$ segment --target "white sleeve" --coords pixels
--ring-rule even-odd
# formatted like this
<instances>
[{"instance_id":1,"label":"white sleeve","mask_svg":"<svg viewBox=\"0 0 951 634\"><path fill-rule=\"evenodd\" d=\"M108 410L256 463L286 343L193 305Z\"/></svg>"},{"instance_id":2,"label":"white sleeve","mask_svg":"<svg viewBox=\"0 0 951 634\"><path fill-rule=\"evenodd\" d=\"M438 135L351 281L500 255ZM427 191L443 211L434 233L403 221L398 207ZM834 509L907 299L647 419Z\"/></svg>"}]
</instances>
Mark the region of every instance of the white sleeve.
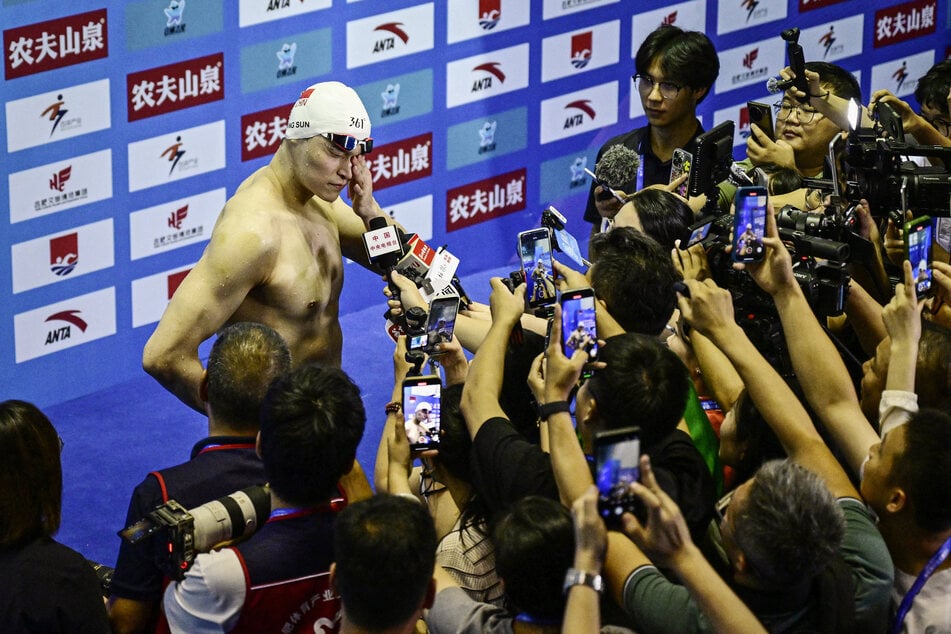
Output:
<instances>
[{"instance_id":1,"label":"white sleeve","mask_svg":"<svg viewBox=\"0 0 951 634\"><path fill-rule=\"evenodd\" d=\"M906 423L912 415L918 412L918 397L914 392L899 390L883 390L879 408L879 415L880 437L883 438L891 430Z\"/></svg>"},{"instance_id":2,"label":"white sleeve","mask_svg":"<svg viewBox=\"0 0 951 634\"><path fill-rule=\"evenodd\" d=\"M235 552L231 548L199 554L183 580L168 585L164 597L164 610L172 633L223 633L231 630L236 624L245 600L246 588L243 569Z\"/></svg>"}]
</instances>

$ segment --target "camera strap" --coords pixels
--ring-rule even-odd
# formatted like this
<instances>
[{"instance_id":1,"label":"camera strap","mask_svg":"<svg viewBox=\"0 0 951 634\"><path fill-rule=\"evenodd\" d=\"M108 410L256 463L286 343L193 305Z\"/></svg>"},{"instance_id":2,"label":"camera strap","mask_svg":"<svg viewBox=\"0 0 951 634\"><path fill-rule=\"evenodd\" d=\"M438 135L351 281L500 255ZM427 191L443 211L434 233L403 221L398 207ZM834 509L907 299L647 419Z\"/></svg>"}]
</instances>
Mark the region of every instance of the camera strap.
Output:
<instances>
[{"instance_id":1,"label":"camera strap","mask_svg":"<svg viewBox=\"0 0 951 634\"><path fill-rule=\"evenodd\" d=\"M945 561L951 552L951 536L949 536L935 554L931 557L922 570L911 587L902 600L890 629L890 634L897 634L901 632L904 619L909 611L916 595L918 594L926 582L939 566Z\"/></svg>"}]
</instances>

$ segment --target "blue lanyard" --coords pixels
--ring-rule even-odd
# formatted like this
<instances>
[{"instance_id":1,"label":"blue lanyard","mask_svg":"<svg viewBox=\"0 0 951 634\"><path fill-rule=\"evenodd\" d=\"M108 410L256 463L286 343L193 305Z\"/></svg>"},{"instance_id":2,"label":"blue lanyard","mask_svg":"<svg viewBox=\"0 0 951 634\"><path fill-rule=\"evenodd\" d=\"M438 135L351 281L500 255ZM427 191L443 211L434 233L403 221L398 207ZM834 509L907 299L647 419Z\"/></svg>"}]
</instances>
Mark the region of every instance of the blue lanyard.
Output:
<instances>
[{"instance_id":1,"label":"blue lanyard","mask_svg":"<svg viewBox=\"0 0 951 634\"><path fill-rule=\"evenodd\" d=\"M526 613L518 613L515 617L516 622L517 621L534 624L539 626L556 625L560 624L562 621L558 619L545 619L534 617Z\"/></svg>"},{"instance_id":2,"label":"blue lanyard","mask_svg":"<svg viewBox=\"0 0 951 634\"><path fill-rule=\"evenodd\" d=\"M903 622L912 605L914 599L926 582L934 572L947 558L951 552L951 537L949 537L929 560L903 599L890 629L890 634L898 634L902 629Z\"/></svg>"}]
</instances>

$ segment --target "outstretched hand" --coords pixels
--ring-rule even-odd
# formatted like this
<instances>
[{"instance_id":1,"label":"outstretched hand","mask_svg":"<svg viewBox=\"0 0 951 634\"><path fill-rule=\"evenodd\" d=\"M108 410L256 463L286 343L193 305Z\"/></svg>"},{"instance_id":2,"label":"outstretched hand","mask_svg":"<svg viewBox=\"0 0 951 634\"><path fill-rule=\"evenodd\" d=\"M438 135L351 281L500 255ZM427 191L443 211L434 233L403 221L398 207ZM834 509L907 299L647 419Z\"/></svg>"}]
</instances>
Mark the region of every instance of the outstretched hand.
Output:
<instances>
[{"instance_id":1,"label":"outstretched hand","mask_svg":"<svg viewBox=\"0 0 951 634\"><path fill-rule=\"evenodd\" d=\"M646 521L643 525L632 513L625 513L622 517L623 530L641 550L657 563L664 564L686 547L692 544L690 534L680 508L660 487L653 473L649 457L642 454L640 462L640 482L635 482L630 485L630 491L638 497L646 508Z\"/></svg>"},{"instance_id":2,"label":"outstretched hand","mask_svg":"<svg viewBox=\"0 0 951 634\"><path fill-rule=\"evenodd\" d=\"M766 292L773 295L799 287L793 274L791 257L779 236L772 200L767 205L766 234L763 240L765 248L765 256L763 262L753 263L734 263L734 268L740 270L747 270L756 283Z\"/></svg>"},{"instance_id":3,"label":"outstretched hand","mask_svg":"<svg viewBox=\"0 0 951 634\"><path fill-rule=\"evenodd\" d=\"M882 317L887 331L893 342L904 343L916 346L921 334L921 324L920 317L924 303L917 300L916 287L912 264L906 260L903 264L903 282L896 285L894 296L882 310Z\"/></svg>"}]
</instances>

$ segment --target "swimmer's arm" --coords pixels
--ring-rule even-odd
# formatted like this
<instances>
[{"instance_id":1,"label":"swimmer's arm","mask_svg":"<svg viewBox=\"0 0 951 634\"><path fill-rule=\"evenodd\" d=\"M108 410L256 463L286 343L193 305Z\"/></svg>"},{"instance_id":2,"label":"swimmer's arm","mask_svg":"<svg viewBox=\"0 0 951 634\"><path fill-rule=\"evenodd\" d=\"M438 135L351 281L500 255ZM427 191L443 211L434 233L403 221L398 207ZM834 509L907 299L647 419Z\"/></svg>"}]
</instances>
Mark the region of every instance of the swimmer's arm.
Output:
<instances>
[{"instance_id":1,"label":"swimmer's arm","mask_svg":"<svg viewBox=\"0 0 951 634\"><path fill-rule=\"evenodd\" d=\"M199 394L199 387L204 369L198 355L199 345L210 337L230 319L253 287L261 283L272 267L273 254L267 236L271 233L246 225L235 231L229 231L228 219L217 226L202 257L182 282L169 303L159 323L143 350L143 368L183 402L201 413L206 413L205 406Z\"/></svg>"}]
</instances>

